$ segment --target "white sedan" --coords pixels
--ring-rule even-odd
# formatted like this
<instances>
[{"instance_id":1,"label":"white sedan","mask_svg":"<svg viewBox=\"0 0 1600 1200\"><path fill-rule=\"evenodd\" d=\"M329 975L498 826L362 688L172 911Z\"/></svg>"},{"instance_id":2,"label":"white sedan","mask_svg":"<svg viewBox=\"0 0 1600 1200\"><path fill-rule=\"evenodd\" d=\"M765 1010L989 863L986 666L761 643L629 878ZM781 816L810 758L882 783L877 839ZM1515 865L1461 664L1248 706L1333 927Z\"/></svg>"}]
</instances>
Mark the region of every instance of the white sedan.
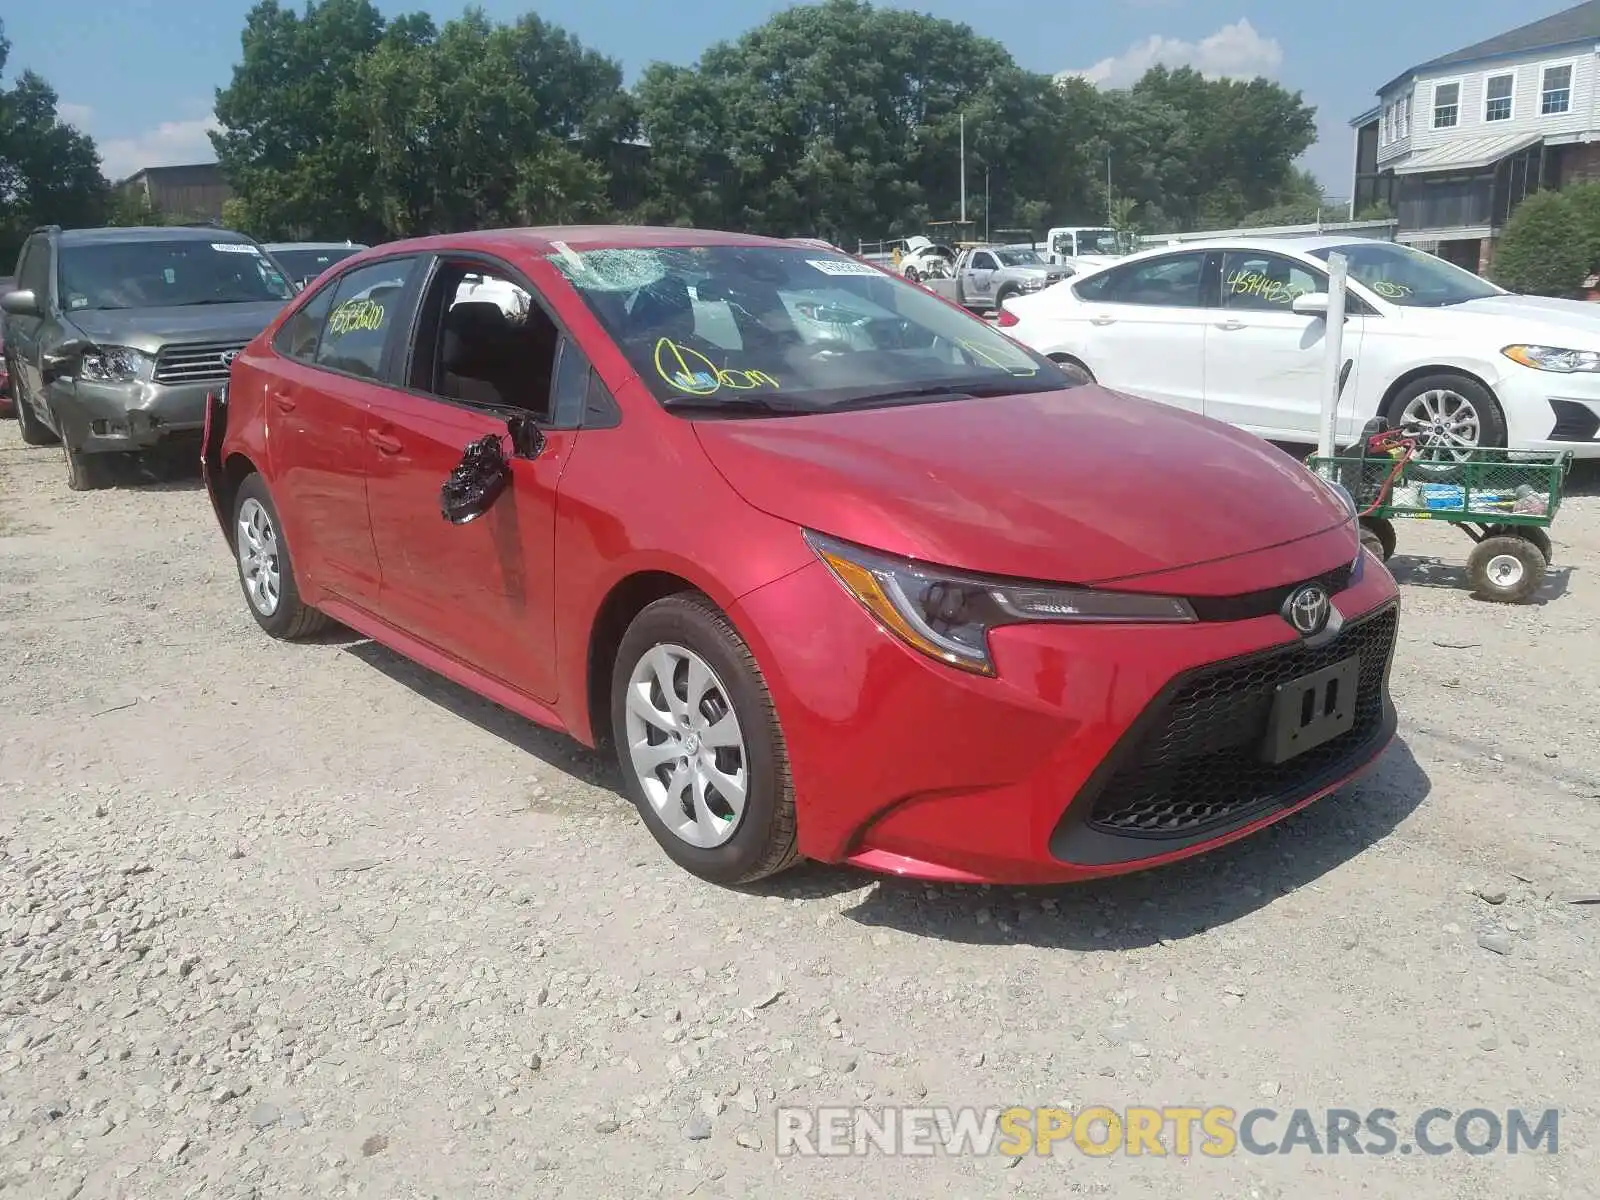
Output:
<instances>
[{"instance_id":1,"label":"white sedan","mask_svg":"<svg viewBox=\"0 0 1600 1200\"><path fill-rule=\"evenodd\" d=\"M1328 299L1327 256L1337 249L1350 263L1342 350L1352 366L1340 403L1336 438L1348 445L1375 414L1417 436L1435 458L1470 447L1571 451L1575 457L1600 457L1600 304L1515 295L1424 252L1391 242L1320 237L1217 240L1148 251L1007 303L998 323L1016 340L1061 362L1078 378L1208 415L1277 442L1316 442Z\"/></svg>"}]
</instances>

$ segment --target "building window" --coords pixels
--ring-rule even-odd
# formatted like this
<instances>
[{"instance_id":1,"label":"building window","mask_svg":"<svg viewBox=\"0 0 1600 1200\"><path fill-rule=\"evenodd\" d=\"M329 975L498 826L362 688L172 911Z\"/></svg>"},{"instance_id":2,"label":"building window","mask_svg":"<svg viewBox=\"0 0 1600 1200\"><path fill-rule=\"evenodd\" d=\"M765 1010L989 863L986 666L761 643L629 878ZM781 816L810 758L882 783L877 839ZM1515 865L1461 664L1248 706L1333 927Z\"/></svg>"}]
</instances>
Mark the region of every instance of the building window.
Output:
<instances>
[{"instance_id":1,"label":"building window","mask_svg":"<svg viewBox=\"0 0 1600 1200\"><path fill-rule=\"evenodd\" d=\"M1541 115L1555 115L1569 113L1571 101L1572 65L1568 64L1560 66L1544 68L1541 92Z\"/></svg>"},{"instance_id":2,"label":"building window","mask_svg":"<svg viewBox=\"0 0 1600 1200\"><path fill-rule=\"evenodd\" d=\"M1434 89L1433 127L1437 129L1454 127L1458 124L1459 112L1460 83L1449 83L1436 85Z\"/></svg>"},{"instance_id":3,"label":"building window","mask_svg":"<svg viewBox=\"0 0 1600 1200\"><path fill-rule=\"evenodd\" d=\"M1409 127L1411 98L1409 94L1401 98L1397 106L1397 125L1396 134L1397 138L1402 139L1409 137Z\"/></svg>"},{"instance_id":4,"label":"building window","mask_svg":"<svg viewBox=\"0 0 1600 1200\"><path fill-rule=\"evenodd\" d=\"M1509 121L1512 117L1515 76L1510 73L1488 77L1486 88L1485 122Z\"/></svg>"},{"instance_id":5,"label":"building window","mask_svg":"<svg viewBox=\"0 0 1600 1200\"><path fill-rule=\"evenodd\" d=\"M1382 113L1380 129L1381 133L1381 143L1386 146L1394 140L1393 129L1393 106L1384 106Z\"/></svg>"}]
</instances>

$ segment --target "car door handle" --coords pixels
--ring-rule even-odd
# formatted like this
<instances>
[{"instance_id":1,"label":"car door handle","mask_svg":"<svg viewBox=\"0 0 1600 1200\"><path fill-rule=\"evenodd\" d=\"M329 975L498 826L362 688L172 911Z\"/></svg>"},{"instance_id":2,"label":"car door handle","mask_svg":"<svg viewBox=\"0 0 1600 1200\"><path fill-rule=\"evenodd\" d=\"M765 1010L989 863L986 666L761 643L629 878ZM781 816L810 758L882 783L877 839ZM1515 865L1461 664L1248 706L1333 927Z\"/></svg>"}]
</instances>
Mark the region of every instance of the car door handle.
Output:
<instances>
[{"instance_id":1,"label":"car door handle","mask_svg":"<svg viewBox=\"0 0 1600 1200\"><path fill-rule=\"evenodd\" d=\"M1223 322L1218 322L1215 327L1220 330L1229 331L1236 331L1245 328L1245 324L1239 320L1233 319Z\"/></svg>"},{"instance_id":2,"label":"car door handle","mask_svg":"<svg viewBox=\"0 0 1600 1200\"><path fill-rule=\"evenodd\" d=\"M1090 318L1090 323L1096 326L1105 326L1115 322L1115 318L1100 316Z\"/></svg>"},{"instance_id":3,"label":"car door handle","mask_svg":"<svg viewBox=\"0 0 1600 1200\"><path fill-rule=\"evenodd\" d=\"M272 399L277 408L284 412L292 412L296 407L296 401L291 395L284 393L273 393Z\"/></svg>"},{"instance_id":4,"label":"car door handle","mask_svg":"<svg viewBox=\"0 0 1600 1200\"><path fill-rule=\"evenodd\" d=\"M388 454L398 454L403 448L402 443L396 438L391 435L375 430L369 430L367 434L368 440L381 452Z\"/></svg>"}]
</instances>

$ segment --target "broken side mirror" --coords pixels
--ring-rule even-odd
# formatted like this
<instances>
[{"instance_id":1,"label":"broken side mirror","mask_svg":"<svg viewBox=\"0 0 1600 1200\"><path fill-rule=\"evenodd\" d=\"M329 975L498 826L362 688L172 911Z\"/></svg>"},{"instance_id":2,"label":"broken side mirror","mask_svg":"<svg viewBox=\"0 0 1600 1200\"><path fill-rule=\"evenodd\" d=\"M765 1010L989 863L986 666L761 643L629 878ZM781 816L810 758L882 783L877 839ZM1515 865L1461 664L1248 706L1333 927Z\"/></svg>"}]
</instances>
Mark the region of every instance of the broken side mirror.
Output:
<instances>
[{"instance_id":1,"label":"broken side mirror","mask_svg":"<svg viewBox=\"0 0 1600 1200\"><path fill-rule=\"evenodd\" d=\"M0 299L0 311L17 316L38 318L44 315L42 306L36 292L30 289L7 291Z\"/></svg>"},{"instance_id":2,"label":"broken side mirror","mask_svg":"<svg viewBox=\"0 0 1600 1200\"><path fill-rule=\"evenodd\" d=\"M530 460L535 459L543 452L546 442L545 435L531 416L512 416L507 422L509 436L513 452L517 457Z\"/></svg>"},{"instance_id":3,"label":"broken side mirror","mask_svg":"<svg viewBox=\"0 0 1600 1200\"><path fill-rule=\"evenodd\" d=\"M441 489L441 513L445 520L454 525L463 525L474 521L490 508L504 491L511 480L510 465L505 458L500 434L490 434L467 446L460 461Z\"/></svg>"}]
</instances>

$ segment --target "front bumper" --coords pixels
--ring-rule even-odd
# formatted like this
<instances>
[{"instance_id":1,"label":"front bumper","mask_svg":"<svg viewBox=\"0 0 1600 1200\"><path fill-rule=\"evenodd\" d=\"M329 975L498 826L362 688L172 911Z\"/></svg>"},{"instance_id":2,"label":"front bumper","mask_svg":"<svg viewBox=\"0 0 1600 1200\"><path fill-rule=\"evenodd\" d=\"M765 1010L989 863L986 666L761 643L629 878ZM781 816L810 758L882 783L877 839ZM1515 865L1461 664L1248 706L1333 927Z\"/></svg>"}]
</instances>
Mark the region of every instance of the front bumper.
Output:
<instances>
[{"instance_id":1,"label":"front bumper","mask_svg":"<svg viewBox=\"0 0 1600 1200\"><path fill-rule=\"evenodd\" d=\"M62 427L59 431L73 445L87 453L145 449L175 434L199 434L204 428L207 393L219 385L206 383L166 385L143 381L127 383L101 383L80 379L52 383L49 402Z\"/></svg>"},{"instance_id":2,"label":"front bumper","mask_svg":"<svg viewBox=\"0 0 1600 1200\"><path fill-rule=\"evenodd\" d=\"M743 598L733 614L761 662L784 732L797 799L800 849L808 857L909 876L960 882L1044 884L1125 873L1195 855L1247 835L1326 795L1372 765L1394 736L1395 716L1387 689L1399 598L1392 576L1370 556L1360 580L1333 597L1345 624L1332 651L1309 649L1277 614L1180 626L1021 625L997 630L990 639L998 677L972 677L929 661L879 629L819 563ZM1272 685L1322 666L1318 655L1346 656L1352 646L1364 659L1355 730L1272 771L1257 769L1253 752Z\"/></svg>"},{"instance_id":3,"label":"front bumper","mask_svg":"<svg viewBox=\"0 0 1600 1200\"><path fill-rule=\"evenodd\" d=\"M1583 373L1563 374L1516 367L1503 376L1496 388L1508 425L1508 446L1515 450L1570 452L1574 458L1600 458L1600 375Z\"/></svg>"}]
</instances>

